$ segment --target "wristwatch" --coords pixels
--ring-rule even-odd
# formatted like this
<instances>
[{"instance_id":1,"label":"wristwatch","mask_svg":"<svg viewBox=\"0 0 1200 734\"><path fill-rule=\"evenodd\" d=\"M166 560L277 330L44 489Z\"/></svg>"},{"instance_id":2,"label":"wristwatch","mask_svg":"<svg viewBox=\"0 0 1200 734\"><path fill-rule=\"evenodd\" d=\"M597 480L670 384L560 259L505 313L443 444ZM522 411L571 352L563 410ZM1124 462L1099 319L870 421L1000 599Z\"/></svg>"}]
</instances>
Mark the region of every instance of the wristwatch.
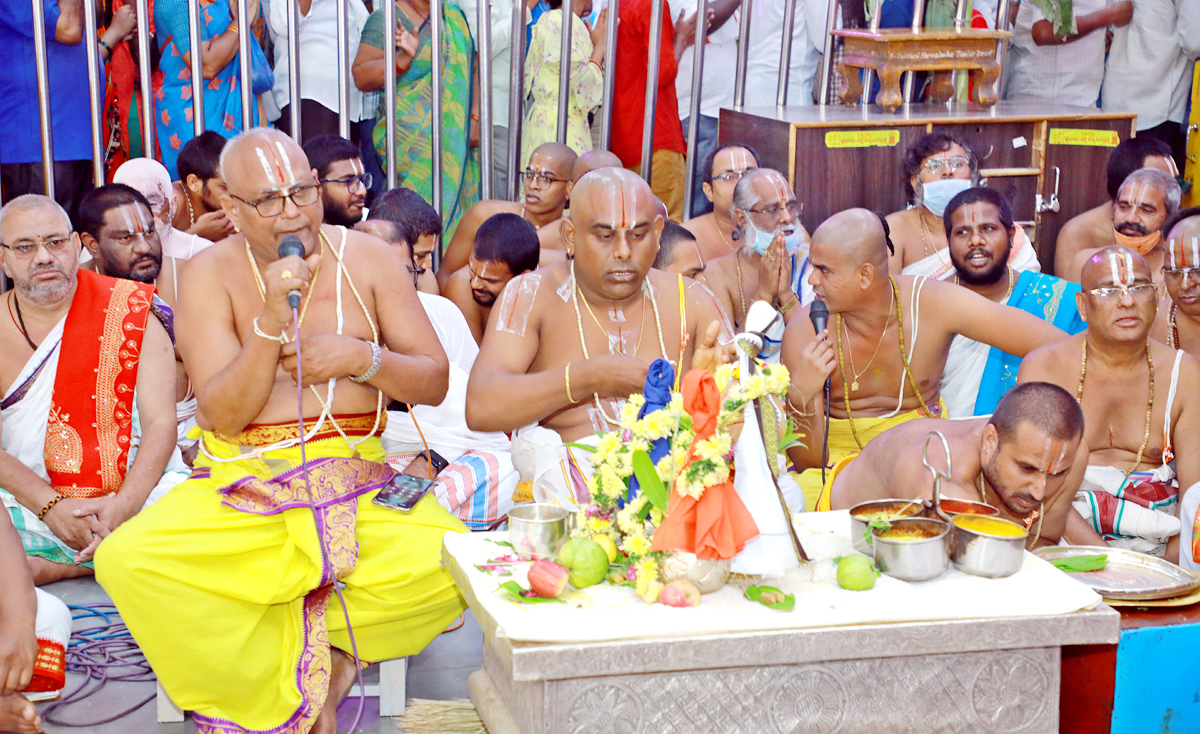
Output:
<instances>
[{"instance_id":1,"label":"wristwatch","mask_svg":"<svg viewBox=\"0 0 1200 734\"><path fill-rule=\"evenodd\" d=\"M418 458L425 458L428 464L434 469L434 474L439 473L447 467L449 463L445 458L432 449L428 449L419 453L414 457L414 461Z\"/></svg>"}]
</instances>

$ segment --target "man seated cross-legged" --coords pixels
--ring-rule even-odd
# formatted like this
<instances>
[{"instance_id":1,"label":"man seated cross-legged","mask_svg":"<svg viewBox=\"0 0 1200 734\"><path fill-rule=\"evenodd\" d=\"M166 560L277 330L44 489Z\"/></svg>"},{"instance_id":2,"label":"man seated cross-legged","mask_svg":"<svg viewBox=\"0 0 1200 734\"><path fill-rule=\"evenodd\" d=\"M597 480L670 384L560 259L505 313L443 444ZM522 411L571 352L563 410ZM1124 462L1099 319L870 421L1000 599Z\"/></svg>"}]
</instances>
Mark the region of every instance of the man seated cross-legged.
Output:
<instances>
[{"instance_id":1,"label":"man seated cross-legged","mask_svg":"<svg viewBox=\"0 0 1200 734\"><path fill-rule=\"evenodd\" d=\"M509 282L492 313L467 392L467 423L477 431L514 431L513 460L524 482L531 482L532 499L572 506L587 502L586 476L591 470L585 453L563 446L615 427L614 418L629 395L642 392L650 363L659 358L672 362L678 374L694 367L715 368L721 359L732 358L732 343L718 348L718 337L730 338L720 308L705 285L651 268L665 217L656 212L656 200L645 181L626 169L605 168L586 174L573 189L571 214L563 229L573 260L520 275Z\"/></svg>"},{"instance_id":2,"label":"man seated cross-legged","mask_svg":"<svg viewBox=\"0 0 1200 734\"><path fill-rule=\"evenodd\" d=\"M337 705L350 689L354 671L352 640L367 663L416 654L464 610L464 602L439 562L443 534L465 529L429 496L406 515L373 503L374 495L397 474L385 464L380 440L387 398L409 403L436 404L447 394L448 364L400 258L386 244L361 233L324 225L316 175L296 143L278 131L254 129L233 139L223 154L222 174L229 185L221 203L240 232L193 258L181 290L177 337L198 398L197 421L204 431L193 477L100 545L97 574L171 698L194 715L200 732L265 731L333 733ZM278 246L288 233L300 238L305 256L278 256ZM300 290L300 345L293 342L291 290ZM299 390L304 432L297 426Z\"/></svg>"},{"instance_id":3,"label":"man seated cross-legged","mask_svg":"<svg viewBox=\"0 0 1200 734\"><path fill-rule=\"evenodd\" d=\"M815 231L812 244L810 282L818 297L825 300L830 316L826 331L815 335L807 307L792 317L784 334L781 355L793 378L788 400L806 444L789 452L796 466L804 471L800 480L808 508L829 509L816 504L820 493L825 404L823 386L830 377L829 466L866 446L868 442L888 428L919 417L938 417L945 415L938 390L952 339L960 334L1019 356L1065 336L1061 330L1023 311L1000 305L968 290L930 278L889 274L887 237L882 219L868 210L851 209L832 216Z\"/></svg>"},{"instance_id":4,"label":"man seated cross-legged","mask_svg":"<svg viewBox=\"0 0 1200 734\"><path fill-rule=\"evenodd\" d=\"M1148 337L1156 312L1156 290L1147 261L1131 249L1112 247L1099 250L1082 268L1079 310L1088 323L1084 332L1032 352L1022 364L1018 381L1049 381L1075 393L1087 419L1086 443L1090 451L1087 472L1074 506L1090 525L1082 537L1067 534L1071 542L1096 541L1098 532L1113 546L1177 559L1180 539L1179 495L1200 480L1200 396L1193 387L1200 381L1200 361Z\"/></svg>"},{"instance_id":5,"label":"man seated cross-legged","mask_svg":"<svg viewBox=\"0 0 1200 734\"><path fill-rule=\"evenodd\" d=\"M1028 547L1058 543L1070 515L1074 514L1071 504L1087 463L1087 448L1083 445L1084 417L1076 400L1064 389L1045 383L1028 383L1012 389L1002 398L993 415L965 420L917 419L883 432L868 444L862 452L842 460L831 472L827 488L831 509L847 509L861 502L888 498L932 499L933 477L922 461L926 438L936 430L947 439L951 455L950 480L941 482L941 496L984 502L998 508L1001 516L1019 523L1029 529ZM944 473L947 469L942 443L934 438L928 454L930 463Z\"/></svg>"},{"instance_id":6,"label":"man seated cross-legged","mask_svg":"<svg viewBox=\"0 0 1200 734\"><path fill-rule=\"evenodd\" d=\"M0 231L4 268L16 287L2 297L14 318L0 322L0 498L18 530L37 584L91 574L93 553L107 536L183 478L183 473L165 472L176 452L175 373L171 342L165 329L150 313L154 290L149 284L111 278L78 268L80 241L62 208L48 198L29 194L10 201L0 212ZM143 209L136 228L153 234L148 210Z\"/></svg>"}]
</instances>

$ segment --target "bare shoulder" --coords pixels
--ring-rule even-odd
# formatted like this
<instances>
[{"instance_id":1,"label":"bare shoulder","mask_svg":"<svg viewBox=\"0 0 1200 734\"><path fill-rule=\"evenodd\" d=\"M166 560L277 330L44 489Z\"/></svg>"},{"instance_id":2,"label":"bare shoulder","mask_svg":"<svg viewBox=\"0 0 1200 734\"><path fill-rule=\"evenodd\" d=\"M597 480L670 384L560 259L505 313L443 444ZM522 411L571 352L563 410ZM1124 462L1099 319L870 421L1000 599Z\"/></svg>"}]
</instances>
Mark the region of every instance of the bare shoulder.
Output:
<instances>
[{"instance_id":1,"label":"bare shoulder","mask_svg":"<svg viewBox=\"0 0 1200 734\"><path fill-rule=\"evenodd\" d=\"M711 213L690 219L681 225L685 229L698 237L707 232L704 231L710 227L710 220L714 219L714 215Z\"/></svg>"},{"instance_id":2,"label":"bare shoulder","mask_svg":"<svg viewBox=\"0 0 1200 734\"><path fill-rule=\"evenodd\" d=\"M540 246L543 250L564 251L565 247L561 233L561 227L566 217L561 217L538 228L537 232Z\"/></svg>"},{"instance_id":3,"label":"bare shoulder","mask_svg":"<svg viewBox=\"0 0 1200 734\"><path fill-rule=\"evenodd\" d=\"M249 261L245 242L241 234L235 234L201 251L187 261L187 278L179 278L180 292L184 291L191 284L206 296L212 295L214 287L227 291L233 275L244 272L249 274ZM176 294L177 301L181 294Z\"/></svg>"},{"instance_id":4,"label":"bare shoulder","mask_svg":"<svg viewBox=\"0 0 1200 734\"><path fill-rule=\"evenodd\" d=\"M510 201L493 199L486 199L477 202L469 208L465 216L469 216L479 222L481 222L496 214L503 213L519 213L523 210L520 205Z\"/></svg>"},{"instance_id":5,"label":"bare shoulder","mask_svg":"<svg viewBox=\"0 0 1200 734\"><path fill-rule=\"evenodd\" d=\"M1083 338L1086 332L1036 348L1025 356L1022 362L1017 382L1043 381L1066 386L1073 375L1077 378Z\"/></svg>"}]
</instances>

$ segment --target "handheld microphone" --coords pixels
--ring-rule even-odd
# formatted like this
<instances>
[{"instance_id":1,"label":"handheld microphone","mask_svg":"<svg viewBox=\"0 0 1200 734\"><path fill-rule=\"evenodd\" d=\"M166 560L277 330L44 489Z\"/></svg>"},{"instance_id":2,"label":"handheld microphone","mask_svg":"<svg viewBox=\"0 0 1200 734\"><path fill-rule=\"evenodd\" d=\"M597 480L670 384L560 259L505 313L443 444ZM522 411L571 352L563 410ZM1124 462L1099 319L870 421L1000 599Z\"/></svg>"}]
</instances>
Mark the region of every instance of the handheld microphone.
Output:
<instances>
[{"instance_id":1,"label":"handheld microphone","mask_svg":"<svg viewBox=\"0 0 1200 734\"><path fill-rule=\"evenodd\" d=\"M816 299L811 303L809 316L817 335L826 329L828 322L829 315L828 308L822 299Z\"/></svg>"},{"instance_id":2,"label":"handheld microphone","mask_svg":"<svg viewBox=\"0 0 1200 734\"><path fill-rule=\"evenodd\" d=\"M283 237L278 248L278 254L280 258L291 256L295 256L303 258L305 254L305 249L299 237L294 234L288 234ZM289 307L294 310L298 309L300 305L300 290L294 289L288 293L288 299Z\"/></svg>"},{"instance_id":3,"label":"handheld microphone","mask_svg":"<svg viewBox=\"0 0 1200 734\"><path fill-rule=\"evenodd\" d=\"M831 378L827 377L824 385L825 421L825 427L822 451L822 487L826 480L826 468L828 464L828 442L830 411ZM822 299L816 299L811 303L809 315L815 330L818 335L827 328L829 315L828 308Z\"/></svg>"}]
</instances>

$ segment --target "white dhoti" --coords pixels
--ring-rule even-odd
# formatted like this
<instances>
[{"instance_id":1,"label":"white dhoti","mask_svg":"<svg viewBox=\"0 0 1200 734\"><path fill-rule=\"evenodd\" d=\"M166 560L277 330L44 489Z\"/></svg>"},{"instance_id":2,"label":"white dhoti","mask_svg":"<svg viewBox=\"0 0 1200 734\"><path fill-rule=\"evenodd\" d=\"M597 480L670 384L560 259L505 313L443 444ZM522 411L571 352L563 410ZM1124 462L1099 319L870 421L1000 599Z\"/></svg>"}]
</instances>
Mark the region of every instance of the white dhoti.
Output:
<instances>
[{"instance_id":1,"label":"white dhoti","mask_svg":"<svg viewBox=\"0 0 1200 734\"><path fill-rule=\"evenodd\" d=\"M557 432L539 425L530 425L522 428L515 432L512 439L512 460L522 482L530 482L533 500L540 503L558 504L571 511L577 511L591 500L586 481L594 474L590 452L566 446ZM598 436L592 435L580 439L574 443L586 445L596 445Z\"/></svg>"},{"instance_id":2,"label":"white dhoti","mask_svg":"<svg viewBox=\"0 0 1200 734\"><path fill-rule=\"evenodd\" d=\"M1179 496L1174 484L1174 473L1169 466L1163 466L1152 472L1135 472L1126 478L1124 472L1113 467L1101 466L1089 466L1073 506L1111 546L1158 556L1164 555L1167 542L1182 531L1180 519L1176 514Z\"/></svg>"},{"instance_id":3,"label":"white dhoti","mask_svg":"<svg viewBox=\"0 0 1200 734\"><path fill-rule=\"evenodd\" d=\"M45 481L50 482L45 463L44 450L65 317L48 335L26 364L3 399L0 415L4 430L0 434L0 448L18 460ZM8 512L22 540L26 553L57 563L73 564L75 551L58 538L44 521L38 519L36 512L20 504L10 492L0 489L0 499ZM149 506L186 478L189 472L177 447L167 464L164 474L149 495L144 506ZM135 397L128 460L130 467L134 463L141 432Z\"/></svg>"}]
</instances>

